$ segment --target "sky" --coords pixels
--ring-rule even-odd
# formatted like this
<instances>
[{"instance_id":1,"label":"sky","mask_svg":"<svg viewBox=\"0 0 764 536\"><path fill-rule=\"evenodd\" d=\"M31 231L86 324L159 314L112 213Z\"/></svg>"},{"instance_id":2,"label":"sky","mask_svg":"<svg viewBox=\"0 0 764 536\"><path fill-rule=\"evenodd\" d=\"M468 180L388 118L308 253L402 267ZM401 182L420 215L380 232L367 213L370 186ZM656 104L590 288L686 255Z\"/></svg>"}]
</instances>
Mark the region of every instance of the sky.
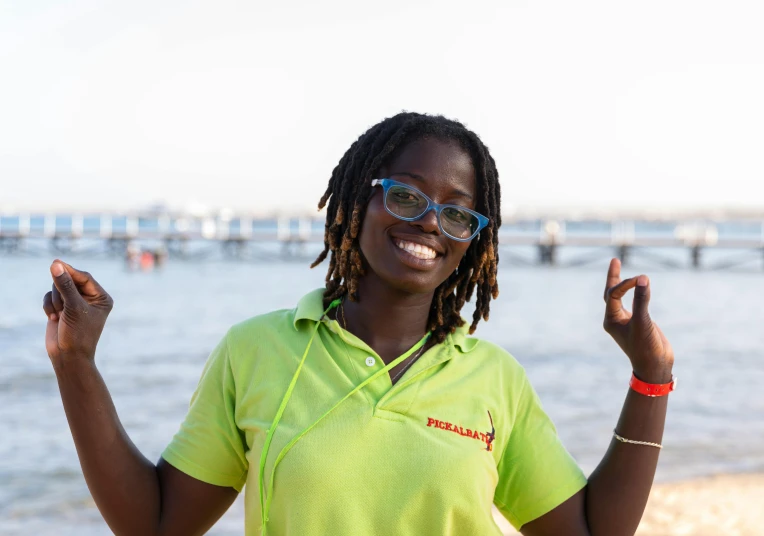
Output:
<instances>
[{"instance_id":1,"label":"sky","mask_svg":"<svg viewBox=\"0 0 764 536\"><path fill-rule=\"evenodd\" d=\"M123 210L162 202L174 207L204 206L246 211L314 211L334 167L352 142L373 124L402 110L441 114L464 122L487 143L499 167L504 211L577 207L638 208L764 208L764 31L764 3L757 1L498 1L274 2L252 1L0 1L0 210Z\"/></svg>"}]
</instances>

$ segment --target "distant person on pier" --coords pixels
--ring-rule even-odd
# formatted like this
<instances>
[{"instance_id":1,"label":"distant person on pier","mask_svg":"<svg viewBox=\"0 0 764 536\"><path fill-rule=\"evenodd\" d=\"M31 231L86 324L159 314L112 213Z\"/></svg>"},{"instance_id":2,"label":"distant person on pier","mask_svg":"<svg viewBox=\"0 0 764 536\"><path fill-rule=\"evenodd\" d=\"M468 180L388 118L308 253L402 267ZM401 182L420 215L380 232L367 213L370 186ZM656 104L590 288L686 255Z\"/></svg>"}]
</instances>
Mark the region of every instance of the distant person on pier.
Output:
<instances>
[{"instance_id":1,"label":"distant person on pier","mask_svg":"<svg viewBox=\"0 0 764 536\"><path fill-rule=\"evenodd\" d=\"M168 258L168 252L164 246L160 246L153 250L154 263L156 267L160 267L164 265Z\"/></svg>"},{"instance_id":2,"label":"distant person on pier","mask_svg":"<svg viewBox=\"0 0 764 536\"><path fill-rule=\"evenodd\" d=\"M152 251L148 250L142 250L140 257L140 267L142 271L149 271L153 270L154 266L154 255Z\"/></svg>"},{"instance_id":3,"label":"distant person on pier","mask_svg":"<svg viewBox=\"0 0 764 536\"><path fill-rule=\"evenodd\" d=\"M131 242L127 246L125 253L125 260L127 269L131 271L139 268L140 262L141 250L135 244Z\"/></svg>"},{"instance_id":4,"label":"distant person on pier","mask_svg":"<svg viewBox=\"0 0 764 536\"><path fill-rule=\"evenodd\" d=\"M231 328L210 355L184 422L156 465L143 456L126 434L95 362L96 346L114 302L92 276L57 260L51 265L54 287L43 299L48 321L46 342L87 484L107 524L118 535L198 535L208 531L246 485L246 534L276 536L455 535L501 535L492 515L492 504L525 536L617 536L635 533L654 478L672 379L673 351L648 312L649 282L645 275L621 280L619 261L611 261L604 288L604 326L631 362L634 376L612 380L624 384L626 399L609 448L596 470L587 478L562 443L522 367L504 348L470 336L489 314L491 300L498 298L498 231L501 223L498 172L490 152L477 135L460 123L437 116L403 112L371 127L352 144L333 171L318 208L327 208L325 247L313 266L330 259L325 286L304 296L295 307L247 319ZM462 307L473 297L477 300L471 320L462 318ZM634 288L633 313L625 310L620 300ZM550 302L550 329L562 321ZM597 392L590 392L591 404L600 404Z\"/></svg>"}]
</instances>

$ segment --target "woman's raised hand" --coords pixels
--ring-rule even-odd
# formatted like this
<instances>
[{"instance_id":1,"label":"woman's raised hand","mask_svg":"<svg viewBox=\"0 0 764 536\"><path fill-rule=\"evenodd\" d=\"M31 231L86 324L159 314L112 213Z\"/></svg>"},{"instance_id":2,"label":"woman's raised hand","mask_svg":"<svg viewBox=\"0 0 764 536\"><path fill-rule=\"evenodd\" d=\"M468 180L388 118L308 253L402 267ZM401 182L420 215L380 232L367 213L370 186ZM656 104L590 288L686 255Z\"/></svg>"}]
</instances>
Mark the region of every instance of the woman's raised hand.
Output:
<instances>
[{"instance_id":1,"label":"woman's raised hand","mask_svg":"<svg viewBox=\"0 0 764 536\"><path fill-rule=\"evenodd\" d=\"M50 267L53 283L52 290L44 296L43 308L48 318L45 340L46 349L55 369L59 369L70 360L81 359L94 360L96 347L108 316L113 306L113 300L88 272L79 271L59 260L55 260Z\"/></svg>"},{"instance_id":2,"label":"woman's raised hand","mask_svg":"<svg viewBox=\"0 0 764 536\"><path fill-rule=\"evenodd\" d=\"M674 355L671 345L658 326L651 319L648 310L650 295L649 280L645 274L622 281L620 277L621 262L614 258L610 263L604 297L606 303L605 316L603 326L630 359L635 374L641 380L650 383L667 383L671 381ZM623 296L633 287L635 292L633 301L632 312L625 310L622 303Z\"/></svg>"}]
</instances>

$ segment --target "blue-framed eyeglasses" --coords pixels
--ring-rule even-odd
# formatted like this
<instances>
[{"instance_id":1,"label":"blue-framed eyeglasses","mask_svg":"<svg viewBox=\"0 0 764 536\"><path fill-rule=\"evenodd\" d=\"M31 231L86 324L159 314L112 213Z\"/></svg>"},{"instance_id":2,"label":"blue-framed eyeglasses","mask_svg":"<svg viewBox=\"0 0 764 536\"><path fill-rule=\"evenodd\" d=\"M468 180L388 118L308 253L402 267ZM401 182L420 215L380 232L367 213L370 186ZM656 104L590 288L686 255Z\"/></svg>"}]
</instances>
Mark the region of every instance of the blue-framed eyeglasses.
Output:
<instances>
[{"instance_id":1,"label":"blue-framed eyeglasses","mask_svg":"<svg viewBox=\"0 0 764 536\"><path fill-rule=\"evenodd\" d=\"M489 222L488 218L474 211L458 205L448 204L438 204L433 201L424 193L408 185L389 178L382 178L371 181L372 186L381 185L384 191L384 206L388 213L404 221L417 221L431 210L435 211L438 225L441 232L453 240L462 241L468 241L474 238Z\"/></svg>"}]
</instances>

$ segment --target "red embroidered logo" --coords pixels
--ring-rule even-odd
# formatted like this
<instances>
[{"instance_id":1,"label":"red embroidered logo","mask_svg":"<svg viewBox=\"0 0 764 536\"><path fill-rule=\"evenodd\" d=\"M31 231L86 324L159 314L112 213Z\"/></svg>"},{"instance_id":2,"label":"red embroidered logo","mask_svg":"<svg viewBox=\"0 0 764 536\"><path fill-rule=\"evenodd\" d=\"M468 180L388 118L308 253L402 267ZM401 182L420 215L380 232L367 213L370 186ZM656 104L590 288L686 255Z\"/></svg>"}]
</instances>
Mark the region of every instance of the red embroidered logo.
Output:
<instances>
[{"instance_id":1,"label":"red embroidered logo","mask_svg":"<svg viewBox=\"0 0 764 536\"><path fill-rule=\"evenodd\" d=\"M492 444L495 438L495 430L490 412L488 411L489 420L491 425L491 432L481 432L450 423L450 422L443 421L430 417L428 417L427 427L435 427L442 430L454 432L462 436L471 438L485 442L486 446L485 451L492 451L493 447Z\"/></svg>"}]
</instances>

